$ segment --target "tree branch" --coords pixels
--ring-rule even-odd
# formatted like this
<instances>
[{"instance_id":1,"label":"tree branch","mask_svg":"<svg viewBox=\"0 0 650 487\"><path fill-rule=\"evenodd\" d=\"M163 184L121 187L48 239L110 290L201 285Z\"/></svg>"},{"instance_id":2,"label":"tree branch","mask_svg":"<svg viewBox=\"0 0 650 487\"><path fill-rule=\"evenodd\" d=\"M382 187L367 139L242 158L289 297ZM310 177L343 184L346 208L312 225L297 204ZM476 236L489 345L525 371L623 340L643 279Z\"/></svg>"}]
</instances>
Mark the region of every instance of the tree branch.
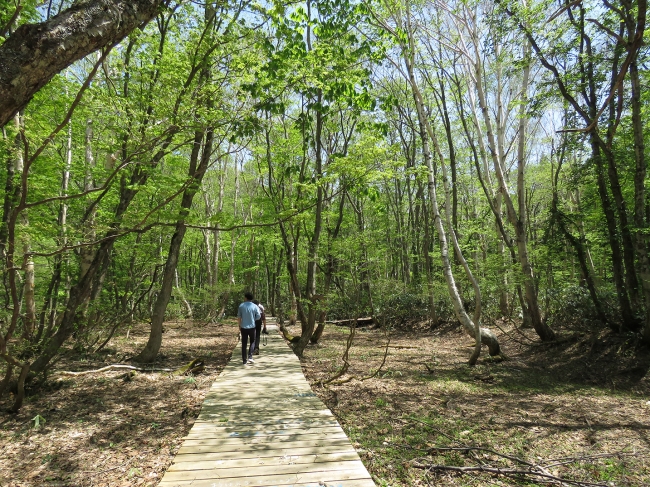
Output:
<instances>
[{"instance_id":1,"label":"tree branch","mask_svg":"<svg viewBox=\"0 0 650 487\"><path fill-rule=\"evenodd\" d=\"M10 19L1 27L0 28L0 36L4 37L10 30L12 26L17 19L19 15L23 8L23 6L19 4L14 12L14 13Z\"/></svg>"},{"instance_id":2,"label":"tree branch","mask_svg":"<svg viewBox=\"0 0 650 487\"><path fill-rule=\"evenodd\" d=\"M76 61L97 50L119 42L135 29L144 25L152 19L167 0L91 0L83 2L75 2L71 7L48 20L37 24L22 24L0 47L0 127L4 126L17 112L26 106L33 96L58 73Z\"/></svg>"},{"instance_id":3,"label":"tree branch","mask_svg":"<svg viewBox=\"0 0 650 487\"><path fill-rule=\"evenodd\" d=\"M460 473L483 472L507 476L530 476L539 477L563 483L571 484L583 487L607 487L607 484L572 480L556 476L546 473L529 470L506 468L483 466L474 466L466 467L452 466L433 464L424 464L412 463L413 468L423 469L428 471L437 470L455 471Z\"/></svg>"}]
</instances>

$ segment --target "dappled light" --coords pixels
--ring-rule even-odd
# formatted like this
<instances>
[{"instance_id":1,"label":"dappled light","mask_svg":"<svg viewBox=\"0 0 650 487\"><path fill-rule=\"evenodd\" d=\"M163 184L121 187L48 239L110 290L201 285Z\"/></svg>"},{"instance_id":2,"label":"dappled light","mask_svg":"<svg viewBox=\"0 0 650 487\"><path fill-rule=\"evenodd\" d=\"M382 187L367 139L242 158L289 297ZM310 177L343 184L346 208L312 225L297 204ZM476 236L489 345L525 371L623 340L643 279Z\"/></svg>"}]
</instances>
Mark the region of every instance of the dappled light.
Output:
<instances>
[{"instance_id":1,"label":"dappled light","mask_svg":"<svg viewBox=\"0 0 650 487\"><path fill-rule=\"evenodd\" d=\"M337 487L510 486L635 487L650 484L650 389L650 180L647 155L650 144L650 49L647 0L223 0L15 0L0 2L0 487L178 487ZM233 414L277 415L275 427L225 416L230 407ZM333 413L339 424L310 425ZM302 449L300 461L292 463L292 448ZM250 379L257 366L263 383Z\"/></svg>"}]
</instances>

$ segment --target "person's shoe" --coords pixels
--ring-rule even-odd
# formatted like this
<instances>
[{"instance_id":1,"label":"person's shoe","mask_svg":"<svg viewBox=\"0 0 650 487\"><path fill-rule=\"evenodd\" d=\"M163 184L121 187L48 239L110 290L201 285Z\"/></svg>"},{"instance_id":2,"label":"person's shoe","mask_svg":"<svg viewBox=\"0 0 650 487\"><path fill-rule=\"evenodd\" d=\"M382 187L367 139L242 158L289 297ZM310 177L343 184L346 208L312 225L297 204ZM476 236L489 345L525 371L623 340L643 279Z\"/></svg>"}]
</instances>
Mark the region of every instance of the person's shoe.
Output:
<instances>
[{"instance_id":1,"label":"person's shoe","mask_svg":"<svg viewBox=\"0 0 650 487\"><path fill-rule=\"evenodd\" d=\"M253 364L255 363L253 359L251 358L249 358L247 363L249 364Z\"/></svg>"},{"instance_id":2,"label":"person's shoe","mask_svg":"<svg viewBox=\"0 0 650 487\"><path fill-rule=\"evenodd\" d=\"M259 349L257 349L254 351L254 355L259 355Z\"/></svg>"}]
</instances>

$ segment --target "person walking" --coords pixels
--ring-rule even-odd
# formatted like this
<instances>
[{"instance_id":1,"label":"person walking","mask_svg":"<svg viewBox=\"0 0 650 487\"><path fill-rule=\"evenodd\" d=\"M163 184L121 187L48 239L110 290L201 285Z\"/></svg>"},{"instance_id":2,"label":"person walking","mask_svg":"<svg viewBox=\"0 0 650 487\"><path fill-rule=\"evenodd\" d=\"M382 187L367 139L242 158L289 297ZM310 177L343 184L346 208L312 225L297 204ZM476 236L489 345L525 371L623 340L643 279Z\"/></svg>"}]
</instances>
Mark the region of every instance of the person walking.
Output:
<instances>
[{"instance_id":1,"label":"person walking","mask_svg":"<svg viewBox=\"0 0 650 487\"><path fill-rule=\"evenodd\" d=\"M253 300L253 303L258 306L259 310L261 314L261 318L255 321L255 331L256 329L255 346L254 355L259 355L260 349L260 341L262 333L267 333L266 326L266 322L265 311L263 306L258 300ZM263 330L261 329L263 324Z\"/></svg>"},{"instance_id":2,"label":"person walking","mask_svg":"<svg viewBox=\"0 0 650 487\"><path fill-rule=\"evenodd\" d=\"M245 301L239 305L237 317L242 339L242 359L244 365L250 365L254 364L253 355L256 340L255 325L256 320L261 320L261 314L258 306L253 303L253 295L249 292L244 293ZM247 341L250 341L250 346L247 354Z\"/></svg>"}]
</instances>

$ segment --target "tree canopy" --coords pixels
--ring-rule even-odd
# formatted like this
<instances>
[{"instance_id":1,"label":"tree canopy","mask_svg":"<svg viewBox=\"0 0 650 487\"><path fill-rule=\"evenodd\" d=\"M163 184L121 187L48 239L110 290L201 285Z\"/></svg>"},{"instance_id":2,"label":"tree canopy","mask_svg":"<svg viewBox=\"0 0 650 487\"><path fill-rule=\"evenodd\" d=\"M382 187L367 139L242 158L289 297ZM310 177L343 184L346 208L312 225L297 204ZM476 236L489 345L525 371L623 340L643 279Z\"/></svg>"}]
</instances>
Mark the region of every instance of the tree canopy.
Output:
<instances>
[{"instance_id":1,"label":"tree canopy","mask_svg":"<svg viewBox=\"0 0 650 487\"><path fill-rule=\"evenodd\" d=\"M534 329L541 341L551 342L569 330L625 332L650 345L650 204L647 193L648 84L647 3L642 0L555 2L488 1L312 0L290 3L93 0L44 4L18 0L0 7L0 178L4 181L0 252L3 273L0 324L0 393L16 390L14 409L20 408L26 383L42 380L63 348L99 349L119 327L138 319L152 322L151 338L136 360L153 362L162 343L162 322L173 315L213 321L234 312L244 290L252 291L282 323L301 323L299 337L281 328L298 355L320 339L326 320L367 318L379 328L413 321L458 323L477 343L468 362L477 363L484 344L490 356L504 353L493 330L506 320Z\"/></svg>"}]
</instances>

